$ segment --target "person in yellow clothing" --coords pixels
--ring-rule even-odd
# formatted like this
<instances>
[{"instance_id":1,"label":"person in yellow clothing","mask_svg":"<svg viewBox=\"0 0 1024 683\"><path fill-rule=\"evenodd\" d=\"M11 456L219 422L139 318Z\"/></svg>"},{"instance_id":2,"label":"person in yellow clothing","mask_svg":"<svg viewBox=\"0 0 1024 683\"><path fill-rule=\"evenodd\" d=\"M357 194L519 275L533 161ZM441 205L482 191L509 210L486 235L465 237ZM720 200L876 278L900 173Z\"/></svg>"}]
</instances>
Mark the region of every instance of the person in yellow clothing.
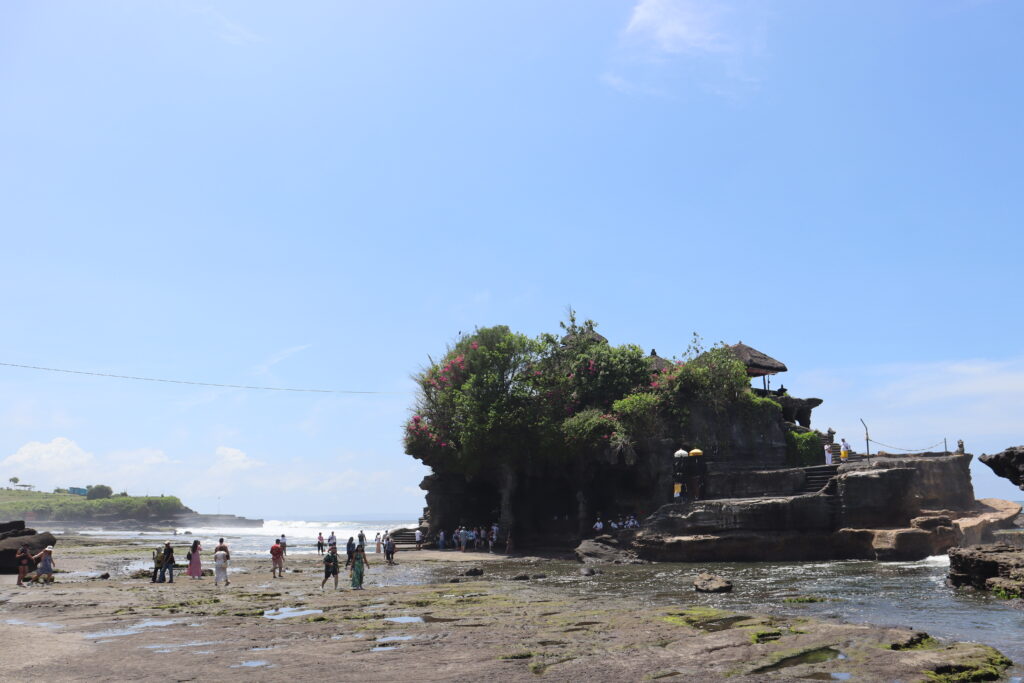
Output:
<instances>
[{"instance_id":1,"label":"person in yellow clothing","mask_svg":"<svg viewBox=\"0 0 1024 683\"><path fill-rule=\"evenodd\" d=\"M844 437L841 441L840 459L843 462L847 461L849 456L850 451L850 447Z\"/></svg>"}]
</instances>

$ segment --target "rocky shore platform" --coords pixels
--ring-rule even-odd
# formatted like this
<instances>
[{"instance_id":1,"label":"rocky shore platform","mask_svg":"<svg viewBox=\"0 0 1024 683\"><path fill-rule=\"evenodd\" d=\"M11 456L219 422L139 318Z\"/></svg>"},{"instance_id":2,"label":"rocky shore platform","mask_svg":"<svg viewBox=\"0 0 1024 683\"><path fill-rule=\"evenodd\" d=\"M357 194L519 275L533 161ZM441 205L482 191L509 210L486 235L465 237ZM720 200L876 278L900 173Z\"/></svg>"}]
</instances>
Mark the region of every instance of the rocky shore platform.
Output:
<instances>
[{"instance_id":1,"label":"rocky shore platform","mask_svg":"<svg viewBox=\"0 0 1024 683\"><path fill-rule=\"evenodd\" d=\"M682 680L721 681L810 680L925 681L994 680L1011 664L1000 652L981 644L939 642L914 629L864 625L718 608L720 595L697 593L688 580L672 595L649 596L641 608L632 597L613 592L583 593L580 582L595 581L591 564L571 576L546 577L552 559L430 551L398 553L399 566L387 567L371 554L366 590L320 591L321 565L316 554L289 556L285 578L272 579L266 559L235 558L229 588L215 588L211 579L178 578L173 584L152 584L139 564L149 548L129 542L70 537L61 539L56 584L25 589L0 585L0 630L4 676L14 680L251 680L324 679L352 681L395 680L649 680L672 677ZM603 575L630 568L605 565Z\"/></svg>"},{"instance_id":2,"label":"rocky shore platform","mask_svg":"<svg viewBox=\"0 0 1024 683\"><path fill-rule=\"evenodd\" d=\"M960 548L953 548L949 550L950 564L949 581L954 586L972 586L978 589L991 591L1001 597L1010 598L1024 598L1024 550L1005 544L989 544Z\"/></svg>"}]
</instances>

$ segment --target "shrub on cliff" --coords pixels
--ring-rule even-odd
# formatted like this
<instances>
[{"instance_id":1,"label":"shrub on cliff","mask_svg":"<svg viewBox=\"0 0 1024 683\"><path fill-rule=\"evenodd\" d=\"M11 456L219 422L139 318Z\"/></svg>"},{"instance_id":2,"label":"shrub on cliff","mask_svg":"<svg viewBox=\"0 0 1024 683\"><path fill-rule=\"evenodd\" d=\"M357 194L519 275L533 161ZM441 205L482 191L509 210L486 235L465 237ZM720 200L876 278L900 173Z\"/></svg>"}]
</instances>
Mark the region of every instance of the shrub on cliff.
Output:
<instances>
[{"instance_id":1,"label":"shrub on cliff","mask_svg":"<svg viewBox=\"0 0 1024 683\"><path fill-rule=\"evenodd\" d=\"M787 431L785 435L787 446L787 464L797 467L820 465L824 463L824 459L821 435L815 431L810 431L802 433L791 431Z\"/></svg>"}]
</instances>

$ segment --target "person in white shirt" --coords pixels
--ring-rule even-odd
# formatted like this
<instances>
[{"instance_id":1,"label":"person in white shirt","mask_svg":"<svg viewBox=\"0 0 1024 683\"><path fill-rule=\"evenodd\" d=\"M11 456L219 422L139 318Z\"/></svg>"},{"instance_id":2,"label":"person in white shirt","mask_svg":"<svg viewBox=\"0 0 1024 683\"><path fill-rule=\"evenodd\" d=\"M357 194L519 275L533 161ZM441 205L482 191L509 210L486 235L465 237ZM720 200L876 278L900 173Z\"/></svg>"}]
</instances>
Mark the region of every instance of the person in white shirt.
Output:
<instances>
[{"instance_id":1,"label":"person in white shirt","mask_svg":"<svg viewBox=\"0 0 1024 683\"><path fill-rule=\"evenodd\" d=\"M827 442L824 446L824 457L826 465L832 465L832 444L827 444Z\"/></svg>"},{"instance_id":2,"label":"person in white shirt","mask_svg":"<svg viewBox=\"0 0 1024 683\"><path fill-rule=\"evenodd\" d=\"M423 535L421 530L418 527L415 532L415 536L416 548L418 550L422 550L422 545Z\"/></svg>"},{"instance_id":3,"label":"person in white shirt","mask_svg":"<svg viewBox=\"0 0 1024 683\"><path fill-rule=\"evenodd\" d=\"M593 526L593 530L598 532L603 531L604 527L602 520L599 517L594 524Z\"/></svg>"},{"instance_id":4,"label":"person in white shirt","mask_svg":"<svg viewBox=\"0 0 1024 683\"><path fill-rule=\"evenodd\" d=\"M845 439L841 439L841 461L846 461L848 458L850 450L851 450L849 445Z\"/></svg>"},{"instance_id":5,"label":"person in white shirt","mask_svg":"<svg viewBox=\"0 0 1024 683\"><path fill-rule=\"evenodd\" d=\"M219 586L222 580L225 586L230 585L227 575L227 569L229 558L228 552L224 546L219 546L214 554L215 580L215 586Z\"/></svg>"}]
</instances>

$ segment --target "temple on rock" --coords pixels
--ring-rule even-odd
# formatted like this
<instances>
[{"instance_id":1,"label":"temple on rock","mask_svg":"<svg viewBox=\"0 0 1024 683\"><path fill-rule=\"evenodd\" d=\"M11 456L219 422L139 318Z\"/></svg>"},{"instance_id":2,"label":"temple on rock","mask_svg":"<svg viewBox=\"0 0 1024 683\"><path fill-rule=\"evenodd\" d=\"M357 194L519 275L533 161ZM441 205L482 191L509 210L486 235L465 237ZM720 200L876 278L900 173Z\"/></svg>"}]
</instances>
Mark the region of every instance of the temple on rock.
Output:
<instances>
[{"instance_id":1,"label":"temple on rock","mask_svg":"<svg viewBox=\"0 0 1024 683\"><path fill-rule=\"evenodd\" d=\"M1006 521L1012 510L994 501L982 506L974 500L968 467L971 455L927 454L905 458L852 456L847 462L825 465L823 453L835 433L813 431L810 417L821 398L796 398L781 384L772 390L769 377L788 370L785 364L743 343L704 348L696 341L682 359L667 359L633 345L613 346L587 322L578 326L572 317L561 334L529 338L502 327L483 328L460 338L444 356L417 376L421 392L413 415L405 427L406 451L433 469L421 485L428 499L424 519L429 536L461 526L501 525L521 544L568 544L589 535L594 519L633 515L645 520L641 529L618 541L646 559L711 560L925 557Z\"/></svg>"}]
</instances>

